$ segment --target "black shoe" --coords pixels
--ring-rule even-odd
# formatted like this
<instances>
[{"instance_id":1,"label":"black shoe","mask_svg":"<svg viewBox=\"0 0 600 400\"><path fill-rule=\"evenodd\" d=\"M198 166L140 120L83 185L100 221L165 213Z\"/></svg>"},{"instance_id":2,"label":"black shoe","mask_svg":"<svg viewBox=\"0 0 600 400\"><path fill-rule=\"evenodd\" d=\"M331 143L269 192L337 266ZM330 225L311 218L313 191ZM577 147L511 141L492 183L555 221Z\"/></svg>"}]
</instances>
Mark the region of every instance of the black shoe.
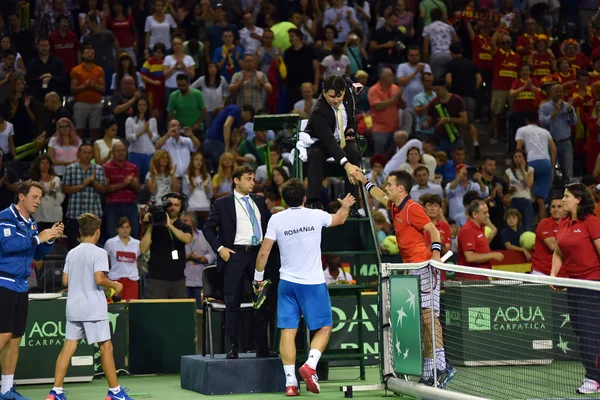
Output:
<instances>
[{"instance_id":1,"label":"black shoe","mask_svg":"<svg viewBox=\"0 0 600 400\"><path fill-rule=\"evenodd\" d=\"M350 218L364 218L364 216L357 210L359 209L354 208L350 208L349 215Z\"/></svg>"},{"instance_id":2,"label":"black shoe","mask_svg":"<svg viewBox=\"0 0 600 400\"><path fill-rule=\"evenodd\" d=\"M232 343L230 352L228 352L226 358L229 359L237 359L239 358L238 349L237 345Z\"/></svg>"},{"instance_id":3,"label":"black shoe","mask_svg":"<svg viewBox=\"0 0 600 400\"><path fill-rule=\"evenodd\" d=\"M474 158L475 160L479 160L481 159L481 155L480 148L479 146L474 146Z\"/></svg>"},{"instance_id":4,"label":"black shoe","mask_svg":"<svg viewBox=\"0 0 600 400\"><path fill-rule=\"evenodd\" d=\"M265 351L259 351L256 353L256 357L259 358L278 358L279 356L280 355L276 352L269 350Z\"/></svg>"},{"instance_id":5,"label":"black shoe","mask_svg":"<svg viewBox=\"0 0 600 400\"><path fill-rule=\"evenodd\" d=\"M434 381L433 377L430 378L426 380L425 379L421 377L419 381L418 382L419 384L423 384L429 386L434 386Z\"/></svg>"}]
</instances>

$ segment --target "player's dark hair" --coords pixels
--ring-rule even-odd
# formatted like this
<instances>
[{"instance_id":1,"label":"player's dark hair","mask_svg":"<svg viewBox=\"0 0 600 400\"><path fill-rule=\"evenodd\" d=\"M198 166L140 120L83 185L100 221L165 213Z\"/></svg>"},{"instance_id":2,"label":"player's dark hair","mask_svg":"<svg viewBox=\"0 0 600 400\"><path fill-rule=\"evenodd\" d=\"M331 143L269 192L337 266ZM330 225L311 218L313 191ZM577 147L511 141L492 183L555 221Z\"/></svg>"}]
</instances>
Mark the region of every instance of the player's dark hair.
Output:
<instances>
[{"instance_id":1,"label":"player's dark hair","mask_svg":"<svg viewBox=\"0 0 600 400\"><path fill-rule=\"evenodd\" d=\"M413 174L416 178L417 173L423 170L425 170L428 174L429 172L429 171L427 167L423 165L419 165L413 172Z\"/></svg>"},{"instance_id":2,"label":"player's dark hair","mask_svg":"<svg viewBox=\"0 0 600 400\"><path fill-rule=\"evenodd\" d=\"M235 179L236 179L240 180L243 175L246 174L254 174L254 169L246 165L243 165L236 168L235 168L232 174L232 181L235 185Z\"/></svg>"},{"instance_id":3,"label":"player's dark hair","mask_svg":"<svg viewBox=\"0 0 600 400\"><path fill-rule=\"evenodd\" d=\"M471 191L467 191L463 197L463 204L466 208L467 207L475 200L479 199L480 197L478 192L473 190L469 190Z\"/></svg>"},{"instance_id":4,"label":"player's dark hair","mask_svg":"<svg viewBox=\"0 0 600 400\"><path fill-rule=\"evenodd\" d=\"M428 193L424 193L419 199L419 201L422 206L426 206L428 204L436 204L442 207L443 201L442 203L442 199L438 194Z\"/></svg>"},{"instance_id":5,"label":"player's dark hair","mask_svg":"<svg viewBox=\"0 0 600 400\"><path fill-rule=\"evenodd\" d=\"M89 237L95 234L97 230L101 227L102 221L97 215L90 213L83 213L78 217L79 231L82 237Z\"/></svg>"},{"instance_id":6,"label":"player's dark hair","mask_svg":"<svg viewBox=\"0 0 600 400\"><path fill-rule=\"evenodd\" d=\"M391 176L395 177L395 182L397 186L403 186L407 194L411 193L413 179L411 175L407 172L405 171L396 170L389 173L387 177Z\"/></svg>"},{"instance_id":7,"label":"player's dark hair","mask_svg":"<svg viewBox=\"0 0 600 400\"><path fill-rule=\"evenodd\" d=\"M282 187L282 196L286 204L290 207L296 207L301 206L304 200L306 194L306 190L304 186L303 182L296 178L292 178L286 181Z\"/></svg>"},{"instance_id":8,"label":"player's dark hair","mask_svg":"<svg viewBox=\"0 0 600 400\"><path fill-rule=\"evenodd\" d=\"M581 183L572 183L567 185L566 185L565 189L569 191L572 195L574 197L580 200L577 210L577 219L581 221L585 219L587 215L594 215L595 202L593 196L588 187Z\"/></svg>"},{"instance_id":9,"label":"player's dark hair","mask_svg":"<svg viewBox=\"0 0 600 400\"><path fill-rule=\"evenodd\" d=\"M472 218L474 214L478 213L482 205L485 205L485 202L479 199L475 199L477 200L473 200L468 206L467 208L468 218Z\"/></svg>"},{"instance_id":10,"label":"player's dark hair","mask_svg":"<svg viewBox=\"0 0 600 400\"><path fill-rule=\"evenodd\" d=\"M339 95L345 92L346 86L346 82L342 76L334 75L330 75L325 79L324 83L323 92L327 93L328 91L333 90L336 96L340 96Z\"/></svg>"}]
</instances>

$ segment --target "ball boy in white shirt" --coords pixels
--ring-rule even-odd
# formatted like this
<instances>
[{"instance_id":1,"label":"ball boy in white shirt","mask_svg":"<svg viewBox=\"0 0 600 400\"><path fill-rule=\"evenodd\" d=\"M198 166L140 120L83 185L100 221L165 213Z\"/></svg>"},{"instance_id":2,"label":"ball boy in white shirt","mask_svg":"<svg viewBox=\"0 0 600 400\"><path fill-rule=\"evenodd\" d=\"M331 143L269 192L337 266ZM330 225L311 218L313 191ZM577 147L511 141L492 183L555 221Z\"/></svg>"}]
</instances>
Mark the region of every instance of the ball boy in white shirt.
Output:
<instances>
[{"instance_id":1,"label":"ball boy in white shirt","mask_svg":"<svg viewBox=\"0 0 600 400\"><path fill-rule=\"evenodd\" d=\"M81 238L81 243L67 254L63 275L62 284L69 287L66 308L66 332L64 345L56 363L54 386L45 400L67 400L63 388L63 383L68 367L77 347L79 341L84 338L88 344L98 343L101 355L101 364L110 388L105 400L133 400L118 383L111 339L111 333L108 317L107 303L103 288L111 288L120 293L123 289L122 284L108 279L106 275L109 270L107 251L96 246L100 236L101 219L94 214L84 213L78 219Z\"/></svg>"}]
</instances>

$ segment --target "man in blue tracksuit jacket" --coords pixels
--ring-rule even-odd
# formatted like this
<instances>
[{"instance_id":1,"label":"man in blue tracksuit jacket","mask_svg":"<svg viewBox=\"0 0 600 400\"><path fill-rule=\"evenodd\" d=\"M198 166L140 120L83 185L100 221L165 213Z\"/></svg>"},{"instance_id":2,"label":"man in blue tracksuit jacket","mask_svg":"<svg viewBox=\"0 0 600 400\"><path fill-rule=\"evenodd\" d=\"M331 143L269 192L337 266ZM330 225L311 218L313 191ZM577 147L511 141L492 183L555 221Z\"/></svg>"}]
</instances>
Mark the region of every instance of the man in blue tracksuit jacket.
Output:
<instances>
[{"instance_id":1,"label":"man in blue tracksuit jacket","mask_svg":"<svg viewBox=\"0 0 600 400\"><path fill-rule=\"evenodd\" d=\"M18 202L0 212L0 352L2 352L2 377L0 393L0 400L18 400L25 399L14 390L14 374L18 359L18 355L21 338L25 332L28 308L28 292L27 279L30 275L30 266L33 260L41 260L52 248L53 241L62 235L64 228L63 223L57 223L51 228L38 233L37 225L32 216L37 210L43 195L43 187L40 183L31 181L20 182L17 190Z\"/></svg>"}]
</instances>

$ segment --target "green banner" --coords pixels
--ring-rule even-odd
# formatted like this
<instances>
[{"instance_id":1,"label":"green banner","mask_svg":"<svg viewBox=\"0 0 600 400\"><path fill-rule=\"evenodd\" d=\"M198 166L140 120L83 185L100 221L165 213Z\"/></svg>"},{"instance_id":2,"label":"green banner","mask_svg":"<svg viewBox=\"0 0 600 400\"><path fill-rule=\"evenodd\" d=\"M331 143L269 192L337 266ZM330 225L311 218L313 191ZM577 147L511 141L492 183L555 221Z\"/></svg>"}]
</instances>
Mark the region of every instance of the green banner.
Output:
<instances>
[{"instance_id":1,"label":"green banner","mask_svg":"<svg viewBox=\"0 0 600 400\"><path fill-rule=\"evenodd\" d=\"M390 311L392 327L392 334L394 349L394 369L396 373L420 376L422 369L422 354L421 321L420 292L419 278L416 276L404 275L394 275L390 277L390 287L391 307Z\"/></svg>"}]
</instances>

